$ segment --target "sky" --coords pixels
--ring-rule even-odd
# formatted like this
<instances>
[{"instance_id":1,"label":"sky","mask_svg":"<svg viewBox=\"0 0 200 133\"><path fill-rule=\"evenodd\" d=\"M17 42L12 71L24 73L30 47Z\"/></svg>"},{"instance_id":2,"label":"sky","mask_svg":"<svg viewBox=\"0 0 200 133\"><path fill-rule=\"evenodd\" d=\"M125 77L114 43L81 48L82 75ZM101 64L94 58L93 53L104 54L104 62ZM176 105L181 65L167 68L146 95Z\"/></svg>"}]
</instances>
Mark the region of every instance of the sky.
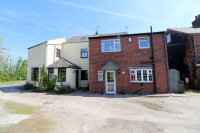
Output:
<instances>
[{"instance_id":1,"label":"sky","mask_svg":"<svg viewBox=\"0 0 200 133\"><path fill-rule=\"evenodd\" d=\"M62 37L69 38L78 35L91 35L95 34L97 28L100 34L107 33L123 32L127 31L129 33L142 33L150 31L150 26L153 26L153 31L164 31L168 28L191 27L191 23L194 19L196 15L200 14L200 0L128 0L0 0L0 37L3 41L2 45L8 49L7 52L12 58L16 59L21 56L27 60L28 52L27 48L45 41Z\"/></svg>"}]
</instances>

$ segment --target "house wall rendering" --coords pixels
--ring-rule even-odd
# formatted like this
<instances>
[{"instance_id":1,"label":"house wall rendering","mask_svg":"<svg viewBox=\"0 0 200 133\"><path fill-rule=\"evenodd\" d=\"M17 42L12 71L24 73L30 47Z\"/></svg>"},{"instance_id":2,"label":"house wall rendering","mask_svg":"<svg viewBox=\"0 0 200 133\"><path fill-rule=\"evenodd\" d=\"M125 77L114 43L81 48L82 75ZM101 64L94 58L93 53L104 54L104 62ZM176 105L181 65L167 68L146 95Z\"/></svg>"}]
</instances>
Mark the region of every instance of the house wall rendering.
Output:
<instances>
[{"instance_id":1,"label":"house wall rendering","mask_svg":"<svg viewBox=\"0 0 200 133\"><path fill-rule=\"evenodd\" d=\"M47 53L46 49L47 45L45 41L44 43L43 43L39 45L28 49L28 82L32 82L31 77L32 68L41 68L43 64L46 65L46 53L47 55L46 51Z\"/></svg>"},{"instance_id":2,"label":"house wall rendering","mask_svg":"<svg viewBox=\"0 0 200 133\"><path fill-rule=\"evenodd\" d=\"M85 49L86 50L88 51L89 54L89 51L89 43L87 39L86 41L72 42L67 42L64 44L62 46L61 56L66 59L70 61L73 61L73 63L81 67L81 70L79 72L79 86L82 87L88 87L89 81L90 80L81 80L81 71L84 70L88 71L88 72L89 73L89 55L88 56L87 58L81 58L81 50ZM75 78L70 79L74 81L71 82L75 82ZM88 74L88 76L90 75Z\"/></svg>"},{"instance_id":3,"label":"house wall rendering","mask_svg":"<svg viewBox=\"0 0 200 133\"><path fill-rule=\"evenodd\" d=\"M38 79L40 71L40 68L44 65L46 66L45 67L49 68L49 66L54 66L54 67L50 69L53 69L53 75L59 76L59 68L64 69L65 69L65 74L66 76L65 81L61 81L57 82L59 86L61 82L65 82L68 86L69 85L73 88L84 87L88 87L89 81L88 82L89 61L88 54L88 50L89 44L88 39L89 38L80 36L81 37L72 37L72 38L67 40L67 41L63 38L52 40L47 41L41 44L33 46L28 49L28 82L32 83L37 86L38 84ZM57 67L56 65L60 65L60 63L62 64L67 62L68 66L61 66ZM33 75L35 75L36 72L38 74L37 78L32 79ZM80 78L83 77L83 74L85 74L85 78L84 79ZM81 71L87 71L87 73L81 73L83 72ZM85 53L81 53L83 49ZM84 59L81 54L84 54ZM36 68L39 70L35 71L35 69ZM54 64L57 63L59 64Z\"/></svg>"}]
</instances>

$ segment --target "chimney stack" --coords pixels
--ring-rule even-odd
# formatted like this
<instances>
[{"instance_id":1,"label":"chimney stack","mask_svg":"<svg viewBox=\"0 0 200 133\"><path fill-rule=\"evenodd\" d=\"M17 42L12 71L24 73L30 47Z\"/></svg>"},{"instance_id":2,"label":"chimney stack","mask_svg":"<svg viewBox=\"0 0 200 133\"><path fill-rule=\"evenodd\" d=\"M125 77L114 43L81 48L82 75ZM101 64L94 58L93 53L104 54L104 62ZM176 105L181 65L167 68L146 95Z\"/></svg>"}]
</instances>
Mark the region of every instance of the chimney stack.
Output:
<instances>
[{"instance_id":1,"label":"chimney stack","mask_svg":"<svg viewBox=\"0 0 200 133\"><path fill-rule=\"evenodd\" d=\"M200 28L200 14L196 16L195 15L195 19L192 23L192 27L195 28Z\"/></svg>"}]
</instances>

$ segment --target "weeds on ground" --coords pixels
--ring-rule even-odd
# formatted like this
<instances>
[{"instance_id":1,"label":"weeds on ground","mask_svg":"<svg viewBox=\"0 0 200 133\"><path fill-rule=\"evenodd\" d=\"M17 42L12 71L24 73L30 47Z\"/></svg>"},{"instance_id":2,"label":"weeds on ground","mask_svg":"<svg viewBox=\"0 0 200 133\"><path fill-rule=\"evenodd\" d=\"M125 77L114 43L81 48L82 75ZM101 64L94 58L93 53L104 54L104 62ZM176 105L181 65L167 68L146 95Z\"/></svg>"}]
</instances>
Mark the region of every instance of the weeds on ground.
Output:
<instances>
[{"instance_id":1,"label":"weeds on ground","mask_svg":"<svg viewBox=\"0 0 200 133\"><path fill-rule=\"evenodd\" d=\"M200 93L200 90L196 90L188 89L187 88L186 93Z\"/></svg>"},{"instance_id":2,"label":"weeds on ground","mask_svg":"<svg viewBox=\"0 0 200 133\"><path fill-rule=\"evenodd\" d=\"M145 102L139 101L138 103L142 104L143 106L149 109L157 111L161 109L162 107L161 106L154 103L149 102Z\"/></svg>"},{"instance_id":3,"label":"weeds on ground","mask_svg":"<svg viewBox=\"0 0 200 133\"><path fill-rule=\"evenodd\" d=\"M66 85L62 83L58 88L57 86L57 90L55 92L58 94L68 94L74 92L70 85Z\"/></svg>"},{"instance_id":4,"label":"weeds on ground","mask_svg":"<svg viewBox=\"0 0 200 133\"><path fill-rule=\"evenodd\" d=\"M12 125L9 129L10 132L13 133L46 133L52 130L53 122L50 120L41 115L36 114L38 115L33 115L33 116L27 119L23 120L20 122L14 125Z\"/></svg>"},{"instance_id":5,"label":"weeds on ground","mask_svg":"<svg viewBox=\"0 0 200 133\"><path fill-rule=\"evenodd\" d=\"M8 128L6 127L2 128L0 128L0 133L9 133Z\"/></svg>"},{"instance_id":6,"label":"weeds on ground","mask_svg":"<svg viewBox=\"0 0 200 133\"><path fill-rule=\"evenodd\" d=\"M18 114L32 114L35 110L35 108L24 104L22 104L11 102L6 102L5 104L5 108L9 110L11 110Z\"/></svg>"}]
</instances>

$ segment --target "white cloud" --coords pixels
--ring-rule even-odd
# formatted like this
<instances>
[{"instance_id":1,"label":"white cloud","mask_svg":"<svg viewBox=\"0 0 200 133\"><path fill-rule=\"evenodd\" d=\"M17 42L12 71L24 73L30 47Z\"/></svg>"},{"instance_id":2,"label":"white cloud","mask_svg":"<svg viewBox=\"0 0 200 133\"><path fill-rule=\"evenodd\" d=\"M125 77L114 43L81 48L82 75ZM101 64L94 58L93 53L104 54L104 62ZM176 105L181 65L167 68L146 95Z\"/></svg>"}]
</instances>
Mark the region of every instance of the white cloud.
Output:
<instances>
[{"instance_id":1,"label":"white cloud","mask_svg":"<svg viewBox=\"0 0 200 133\"><path fill-rule=\"evenodd\" d=\"M26 21L31 24L42 28L45 29L49 30L53 30L53 28L49 26L44 25L41 23L28 19Z\"/></svg>"},{"instance_id":2,"label":"white cloud","mask_svg":"<svg viewBox=\"0 0 200 133\"><path fill-rule=\"evenodd\" d=\"M107 14L117 16L129 18L134 19L142 20L146 21L157 22L157 21L151 18L140 16L130 14L117 12L113 11L111 11L95 7L84 5L79 4L74 2L61 0L51 0L52 2L61 3L59 4L64 4L71 7L82 9L95 12Z\"/></svg>"}]
</instances>

